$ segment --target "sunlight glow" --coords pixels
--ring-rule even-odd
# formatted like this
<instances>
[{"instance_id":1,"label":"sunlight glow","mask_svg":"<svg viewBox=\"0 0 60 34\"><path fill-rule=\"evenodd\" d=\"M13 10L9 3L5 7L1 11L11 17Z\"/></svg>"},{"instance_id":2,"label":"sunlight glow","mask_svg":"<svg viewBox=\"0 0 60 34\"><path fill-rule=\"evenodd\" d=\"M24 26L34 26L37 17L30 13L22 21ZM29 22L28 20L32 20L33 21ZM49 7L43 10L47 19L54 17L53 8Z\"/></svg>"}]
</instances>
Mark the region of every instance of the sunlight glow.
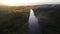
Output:
<instances>
[{"instance_id":1,"label":"sunlight glow","mask_svg":"<svg viewBox=\"0 0 60 34\"><path fill-rule=\"evenodd\" d=\"M0 0L0 5L5 5L12 6L16 6L27 5L32 5L41 4L45 3L43 4L47 3L47 4L51 3L55 3L58 2L56 3L60 2L60 0Z\"/></svg>"},{"instance_id":2,"label":"sunlight glow","mask_svg":"<svg viewBox=\"0 0 60 34\"><path fill-rule=\"evenodd\" d=\"M18 4L16 3L20 3L19 2L18 0L3 0L1 3L5 5L8 5L13 6Z\"/></svg>"},{"instance_id":3,"label":"sunlight glow","mask_svg":"<svg viewBox=\"0 0 60 34\"><path fill-rule=\"evenodd\" d=\"M30 4L39 2L39 0L38 1L36 0L0 0L0 3L4 5L13 6L17 5L15 6L24 5L30 5Z\"/></svg>"}]
</instances>

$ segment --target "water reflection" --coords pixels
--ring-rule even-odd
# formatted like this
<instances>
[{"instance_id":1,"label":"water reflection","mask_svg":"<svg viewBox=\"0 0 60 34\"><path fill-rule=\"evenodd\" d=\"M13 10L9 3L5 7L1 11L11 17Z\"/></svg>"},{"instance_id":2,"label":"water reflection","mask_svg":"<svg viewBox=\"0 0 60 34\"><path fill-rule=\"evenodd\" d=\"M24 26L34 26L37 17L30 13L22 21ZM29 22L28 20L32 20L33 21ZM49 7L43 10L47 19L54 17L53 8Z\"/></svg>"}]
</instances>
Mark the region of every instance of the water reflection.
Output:
<instances>
[{"instance_id":1,"label":"water reflection","mask_svg":"<svg viewBox=\"0 0 60 34\"><path fill-rule=\"evenodd\" d=\"M39 27L38 20L34 14L33 10L31 9L30 8L30 12L29 21L29 34L39 34Z\"/></svg>"}]
</instances>

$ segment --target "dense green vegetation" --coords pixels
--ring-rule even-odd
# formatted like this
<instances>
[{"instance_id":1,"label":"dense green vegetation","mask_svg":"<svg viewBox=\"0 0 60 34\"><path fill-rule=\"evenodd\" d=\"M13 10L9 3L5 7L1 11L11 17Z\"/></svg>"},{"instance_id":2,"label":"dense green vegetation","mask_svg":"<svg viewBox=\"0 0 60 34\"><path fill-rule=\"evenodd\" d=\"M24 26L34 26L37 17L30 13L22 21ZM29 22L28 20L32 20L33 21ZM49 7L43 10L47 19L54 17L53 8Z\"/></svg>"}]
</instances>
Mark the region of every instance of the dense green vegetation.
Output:
<instances>
[{"instance_id":1,"label":"dense green vegetation","mask_svg":"<svg viewBox=\"0 0 60 34\"><path fill-rule=\"evenodd\" d=\"M8 6L4 7L5 6L1 7L0 8L0 34L27 34L28 30L28 20L29 10L25 9L21 8L23 7L18 7L21 9L19 9L16 7L6 7Z\"/></svg>"},{"instance_id":2,"label":"dense green vegetation","mask_svg":"<svg viewBox=\"0 0 60 34\"><path fill-rule=\"evenodd\" d=\"M18 7L14 6L0 6L0 34L27 34L28 32L28 21L29 13L29 9L32 8L33 9L35 14L37 17L39 21L40 27L40 33L45 34L59 34L60 32L60 4L54 4L56 5L52 4L48 4L46 5L40 5L32 6L28 6L22 7L24 6L19 7L18 5Z\"/></svg>"},{"instance_id":3,"label":"dense green vegetation","mask_svg":"<svg viewBox=\"0 0 60 34\"><path fill-rule=\"evenodd\" d=\"M55 5L54 6L52 5L48 6L50 5L46 5L42 7L39 7L39 8L35 10L35 14L39 20L40 28L41 33L44 34L59 34L60 32L60 5L59 4ZM46 7L47 6L49 7Z\"/></svg>"}]
</instances>

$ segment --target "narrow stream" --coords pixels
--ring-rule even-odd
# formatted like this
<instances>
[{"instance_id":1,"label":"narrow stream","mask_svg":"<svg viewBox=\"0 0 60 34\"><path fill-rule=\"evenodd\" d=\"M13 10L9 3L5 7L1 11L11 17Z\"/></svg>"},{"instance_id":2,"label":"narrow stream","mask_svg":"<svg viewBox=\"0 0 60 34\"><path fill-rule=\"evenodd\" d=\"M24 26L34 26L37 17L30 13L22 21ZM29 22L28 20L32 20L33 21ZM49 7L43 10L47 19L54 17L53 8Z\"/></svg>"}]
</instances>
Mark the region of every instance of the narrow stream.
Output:
<instances>
[{"instance_id":1,"label":"narrow stream","mask_svg":"<svg viewBox=\"0 0 60 34\"><path fill-rule=\"evenodd\" d=\"M29 19L29 34L39 34L39 27L38 20L34 14L34 12L31 8L30 10L30 14Z\"/></svg>"}]
</instances>

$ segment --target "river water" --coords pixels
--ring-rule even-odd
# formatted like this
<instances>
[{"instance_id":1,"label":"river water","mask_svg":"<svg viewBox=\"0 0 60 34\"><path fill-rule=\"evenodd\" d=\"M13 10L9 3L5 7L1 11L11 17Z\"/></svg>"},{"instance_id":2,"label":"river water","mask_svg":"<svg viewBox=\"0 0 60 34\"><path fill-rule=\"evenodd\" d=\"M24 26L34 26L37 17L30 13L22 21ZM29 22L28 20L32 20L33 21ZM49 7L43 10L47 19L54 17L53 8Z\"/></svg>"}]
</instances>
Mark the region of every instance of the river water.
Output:
<instances>
[{"instance_id":1,"label":"river water","mask_svg":"<svg viewBox=\"0 0 60 34\"><path fill-rule=\"evenodd\" d=\"M39 27L38 20L35 15L33 10L31 9L30 10L29 22L29 33L27 34L39 34Z\"/></svg>"}]
</instances>

